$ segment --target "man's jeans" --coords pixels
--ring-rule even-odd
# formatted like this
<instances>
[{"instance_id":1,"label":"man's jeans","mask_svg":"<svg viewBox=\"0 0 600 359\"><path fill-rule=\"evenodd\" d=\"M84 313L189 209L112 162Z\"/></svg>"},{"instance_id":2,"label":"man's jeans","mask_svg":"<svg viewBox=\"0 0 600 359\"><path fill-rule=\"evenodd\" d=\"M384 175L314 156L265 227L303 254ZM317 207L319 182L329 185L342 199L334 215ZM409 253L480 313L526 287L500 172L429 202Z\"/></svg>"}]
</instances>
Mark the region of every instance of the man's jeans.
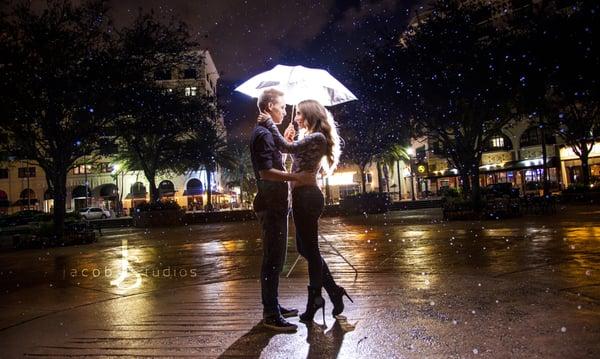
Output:
<instances>
[{"instance_id":1,"label":"man's jeans","mask_svg":"<svg viewBox=\"0 0 600 359\"><path fill-rule=\"evenodd\" d=\"M255 212L262 228L263 258L261 270L261 286L263 309L264 316L279 314L278 291L279 277L285 263L287 247L288 225L288 209L267 210Z\"/></svg>"}]
</instances>

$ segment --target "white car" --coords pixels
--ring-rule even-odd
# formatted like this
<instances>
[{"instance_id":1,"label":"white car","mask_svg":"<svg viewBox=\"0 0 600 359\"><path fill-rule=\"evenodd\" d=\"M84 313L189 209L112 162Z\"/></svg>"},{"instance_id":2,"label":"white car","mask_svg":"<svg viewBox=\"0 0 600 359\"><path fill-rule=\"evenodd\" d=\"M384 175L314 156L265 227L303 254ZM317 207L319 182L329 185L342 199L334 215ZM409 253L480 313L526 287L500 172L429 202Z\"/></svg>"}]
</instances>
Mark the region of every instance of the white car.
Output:
<instances>
[{"instance_id":1,"label":"white car","mask_svg":"<svg viewBox=\"0 0 600 359\"><path fill-rule=\"evenodd\" d=\"M101 208L95 207L90 207L88 208L83 208L79 210L79 214L85 219L87 220L98 219L103 219L108 218L111 216L110 212Z\"/></svg>"}]
</instances>

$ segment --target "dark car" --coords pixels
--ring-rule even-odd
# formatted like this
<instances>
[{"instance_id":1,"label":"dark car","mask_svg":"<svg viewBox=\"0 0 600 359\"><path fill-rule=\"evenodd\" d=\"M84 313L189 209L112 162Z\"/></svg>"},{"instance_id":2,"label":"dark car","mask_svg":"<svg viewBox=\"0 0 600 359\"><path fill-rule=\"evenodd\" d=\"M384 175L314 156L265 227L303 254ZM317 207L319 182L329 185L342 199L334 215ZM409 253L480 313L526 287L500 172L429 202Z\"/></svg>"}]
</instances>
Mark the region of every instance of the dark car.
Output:
<instances>
[{"instance_id":1,"label":"dark car","mask_svg":"<svg viewBox=\"0 0 600 359\"><path fill-rule=\"evenodd\" d=\"M508 182L506 183L499 183L493 184L486 186L484 191L488 196L495 197L500 197L519 198L519 188L513 188L512 183Z\"/></svg>"}]
</instances>

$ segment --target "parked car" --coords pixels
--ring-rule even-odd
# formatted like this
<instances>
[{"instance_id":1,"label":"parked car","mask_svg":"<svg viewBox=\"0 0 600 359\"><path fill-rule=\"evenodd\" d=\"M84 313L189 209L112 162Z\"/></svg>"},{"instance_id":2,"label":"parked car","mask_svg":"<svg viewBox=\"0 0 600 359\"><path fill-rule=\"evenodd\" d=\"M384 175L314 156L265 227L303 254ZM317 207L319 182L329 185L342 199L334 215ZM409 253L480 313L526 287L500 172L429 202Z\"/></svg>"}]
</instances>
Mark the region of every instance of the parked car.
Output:
<instances>
[{"instance_id":1,"label":"parked car","mask_svg":"<svg viewBox=\"0 0 600 359\"><path fill-rule=\"evenodd\" d=\"M512 183L509 182L505 183L501 183L491 184L485 187L483 193L491 197L499 197L518 198L520 193L518 188L513 187Z\"/></svg>"},{"instance_id":2,"label":"parked car","mask_svg":"<svg viewBox=\"0 0 600 359\"><path fill-rule=\"evenodd\" d=\"M101 219L109 218L111 215L109 211L98 207L86 207L88 208L83 208L79 210L79 214L86 220Z\"/></svg>"}]
</instances>

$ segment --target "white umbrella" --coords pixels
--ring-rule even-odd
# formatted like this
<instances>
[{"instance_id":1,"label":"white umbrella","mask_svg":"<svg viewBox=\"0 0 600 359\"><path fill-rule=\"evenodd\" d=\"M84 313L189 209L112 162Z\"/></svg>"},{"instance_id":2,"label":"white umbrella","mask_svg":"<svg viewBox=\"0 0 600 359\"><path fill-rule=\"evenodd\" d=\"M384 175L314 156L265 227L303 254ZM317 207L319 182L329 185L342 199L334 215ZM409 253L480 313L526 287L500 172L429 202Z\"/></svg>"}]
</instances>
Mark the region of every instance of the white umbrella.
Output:
<instances>
[{"instance_id":1,"label":"white umbrella","mask_svg":"<svg viewBox=\"0 0 600 359\"><path fill-rule=\"evenodd\" d=\"M287 105L295 105L304 100L311 99L316 100L326 106L331 106L358 99L349 90L330 74L326 70L320 69L309 68L302 66L293 66L277 65L273 69L259 74L246 81L234 90L256 98L266 89L270 88L274 88L284 92Z\"/></svg>"}]
</instances>

